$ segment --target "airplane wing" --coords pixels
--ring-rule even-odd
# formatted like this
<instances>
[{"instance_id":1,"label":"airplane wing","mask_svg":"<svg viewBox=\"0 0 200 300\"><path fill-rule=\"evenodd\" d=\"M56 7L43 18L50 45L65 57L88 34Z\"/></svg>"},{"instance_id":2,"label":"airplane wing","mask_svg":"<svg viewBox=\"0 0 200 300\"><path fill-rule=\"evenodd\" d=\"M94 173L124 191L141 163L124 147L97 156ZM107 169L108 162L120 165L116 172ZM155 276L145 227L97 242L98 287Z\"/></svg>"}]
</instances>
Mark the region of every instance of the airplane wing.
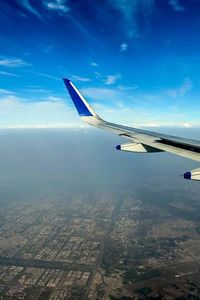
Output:
<instances>
[{"instance_id":1,"label":"airplane wing","mask_svg":"<svg viewBox=\"0 0 200 300\"><path fill-rule=\"evenodd\" d=\"M127 143L121 145L117 145L115 149L119 150L133 152L161 152L165 151L190 159L197 161L200 161L200 141L189 139L182 138L140 129L130 127L108 122L99 117L96 113L77 89L72 82L68 79L63 79L63 80L71 98L82 120L88 124L105 130L110 131L120 136L128 138L130 141ZM187 172L183 175L185 179L200 180L200 168Z\"/></svg>"}]
</instances>

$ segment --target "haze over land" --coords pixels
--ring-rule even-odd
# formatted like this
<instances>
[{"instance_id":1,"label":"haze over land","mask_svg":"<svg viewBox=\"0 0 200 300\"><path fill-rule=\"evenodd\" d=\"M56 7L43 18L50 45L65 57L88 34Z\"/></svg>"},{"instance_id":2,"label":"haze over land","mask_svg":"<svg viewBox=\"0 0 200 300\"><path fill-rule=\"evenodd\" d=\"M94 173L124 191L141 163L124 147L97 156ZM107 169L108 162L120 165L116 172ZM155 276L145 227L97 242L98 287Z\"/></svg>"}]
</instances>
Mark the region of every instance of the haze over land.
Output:
<instances>
[{"instance_id":1,"label":"haze over land","mask_svg":"<svg viewBox=\"0 0 200 300\"><path fill-rule=\"evenodd\" d=\"M114 147L125 140L121 138L95 129L65 130L0 130L1 143L0 154L0 282L0 297L11 299L45 299L54 300L67 299L71 300L84 299L189 299L179 297L192 297L197 300L200 295L199 268L200 260L199 252L200 242L200 207L198 182L185 181L180 174L197 166L195 162L165 153L155 154L136 154L117 151ZM161 129L170 133L197 138L200 130L165 128Z\"/></svg>"},{"instance_id":2,"label":"haze over land","mask_svg":"<svg viewBox=\"0 0 200 300\"><path fill-rule=\"evenodd\" d=\"M0 131L1 144L0 153L1 166L0 171L0 182L3 189L0 189L0 193L5 193L9 198L13 196L21 198L29 196L27 200L37 197L41 199L41 192L51 197L64 197L67 191L80 193L84 190L94 192L98 189L104 188L109 191L115 191L116 188L121 189L121 193L131 191L135 193L140 192L144 195L150 191L166 193L165 192L173 191L173 197L176 198L176 193L180 193L189 199L199 191L199 186L197 182L186 182L179 176L185 172L198 166L199 163L166 153L150 154L135 154L117 151L114 146L128 141L108 133L93 129L69 130L63 130L4 130ZM166 128L159 131L171 133L175 135L189 136L198 139L199 133L199 129L174 129Z\"/></svg>"}]
</instances>

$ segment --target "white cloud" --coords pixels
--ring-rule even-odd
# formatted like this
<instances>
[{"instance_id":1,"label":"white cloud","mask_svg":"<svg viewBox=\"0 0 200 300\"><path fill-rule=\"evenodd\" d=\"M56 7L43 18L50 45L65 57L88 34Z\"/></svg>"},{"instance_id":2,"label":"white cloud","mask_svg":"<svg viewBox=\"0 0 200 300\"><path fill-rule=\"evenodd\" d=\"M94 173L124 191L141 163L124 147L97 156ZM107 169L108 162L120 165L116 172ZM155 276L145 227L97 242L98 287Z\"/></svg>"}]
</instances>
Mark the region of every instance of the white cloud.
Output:
<instances>
[{"instance_id":1,"label":"white cloud","mask_svg":"<svg viewBox=\"0 0 200 300\"><path fill-rule=\"evenodd\" d=\"M18 3L31 13L40 19L42 19L42 18L39 12L30 4L29 0L18 0Z\"/></svg>"},{"instance_id":2,"label":"white cloud","mask_svg":"<svg viewBox=\"0 0 200 300\"><path fill-rule=\"evenodd\" d=\"M19 77L20 76L14 73L7 72L3 71L0 71L0 75L7 76L15 77Z\"/></svg>"},{"instance_id":3,"label":"white cloud","mask_svg":"<svg viewBox=\"0 0 200 300\"><path fill-rule=\"evenodd\" d=\"M61 104L65 103L65 99L64 99L60 97L52 96L48 96L49 97L45 98L45 101L53 103L60 103Z\"/></svg>"},{"instance_id":4,"label":"white cloud","mask_svg":"<svg viewBox=\"0 0 200 300\"><path fill-rule=\"evenodd\" d=\"M178 105L176 109L173 108L174 99L171 99L171 103L166 98L166 106L162 101L167 92L163 89L160 93L149 95L137 89L125 89L113 88L111 85L103 88L89 87L81 90L81 92L89 101L100 116L106 120L121 124L138 127L178 126L187 128L192 125L199 126L198 117L195 121L193 112L188 110L180 112ZM18 97L10 91L2 89L0 91L0 128L60 128L75 127L80 128L83 124L78 116L69 96L58 97L54 95L36 97L30 100ZM187 85L185 83L185 90ZM163 105L157 105L158 103Z\"/></svg>"},{"instance_id":5,"label":"white cloud","mask_svg":"<svg viewBox=\"0 0 200 300\"><path fill-rule=\"evenodd\" d=\"M9 90L4 89L0 89L0 95L10 95L14 94L14 92Z\"/></svg>"},{"instance_id":6,"label":"white cloud","mask_svg":"<svg viewBox=\"0 0 200 300\"><path fill-rule=\"evenodd\" d=\"M126 52L128 49L128 44L124 42L120 45L120 51L122 52Z\"/></svg>"},{"instance_id":7,"label":"white cloud","mask_svg":"<svg viewBox=\"0 0 200 300\"><path fill-rule=\"evenodd\" d=\"M180 112L180 107L179 102L175 103L177 107L174 107L174 99L169 99L166 95L166 91L164 90L156 91L156 93L146 93L137 89L122 89L110 87L104 88L89 87L87 88L81 89L81 93L86 97L100 116L106 120L131 126L144 127L153 127L166 126L189 127L191 125L196 126L200 125L198 119L194 120L193 112L187 109ZM181 96L189 87L188 83L185 83L180 89Z\"/></svg>"},{"instance_id":8,"label":"white cloud","mask_svg":"<svg viewBox=\"0 0 200 300\"><path fill-rule=\"evenodd\" d=\"M138 88L138 86L136 85L129 86L119 85L118 88L123 91L127 91L134 90Z\"/></svg>"},{"instance_id":9,"label":"white cloud","mask_svg":"<svg viewBox=\"0 0 200 300\"><path fill-rule=\"evenodd\" d=\"M169 5L173 8L173 10L181 12L179 11L185 11L185 7L181 4L180 5L180 0L170 0L168 1Z\"/></svg>"},{"instance_id":10,"label":"white cloud","mask_svg":"<svg viewBox=\"0 0 200 300\"><path fill-rule=\"evenodd\" d=\"M119 10L122 15L124 19L130 22L132 19L133 14L134 14L137 9L138 5L138 2L142 0L136 1L130 0L110 0L111 4L117 9Z\"/></svg>"},{"instance_id":11,"label":"white cloud","mask_svg":"<svg viewBox=\"0 0 200 300\"><path fill-rule=\"evenodd\" d=\"M70 9L67 4L68 1L64 0L51 0L49 1L43 1L44 6L49 10L53 11L57 11L59 13L66 13L70 11Z\"/></svg>"},{"instance_id":12,"label":"white cloud","mask_svg":"<svg viewBox=\"0 0 200 300\"><path fill-rule=\"evenodd\" d=\"M81 89L81 91L85 96L95 100L102 100L117 101L121 100L122 96L122 94L117 90L109 88L100 88L91 87L87 88Z\"/></svg>"},{"instance_id":13,"label":"white cloud","mask_svg":"<svg viewBox=\"0 0 200 300\"><path fill-rule=\"evenodd\" d=\"M36 75L44 77L49 79L56 80L60 80L60 78L54 76L44 73L37 73Z\"/></svg>"},{"instance_id":14,"label":"white cloud","mask_svg":"<svg viewBox=\"0 0 200 300\"><path fill-rule=\"evenodd\" d=\"M96 37L92 35L92 33L88 31L88 30L84 25L83 27L83 22L80 22L75 18L69 14L68 17L69 19L78 30L88 38L97 44L98 43L99 43L97 38Z\"/></svg>"},{"instance_id":15,"label":"white cloud","mask_svg":"<svg viewBox=\"0 0 200 300\"><path fill-rule=\"evenodd\" d=\"M170 123L166 121L159 121L161 122L153 123L142 123L132 124L133 127L140 128L151 128L168 127L174 127L187 128L191 128L194 126L190 123L186 123L188 122L183 123L175 122L170 122Z\"/></svg>"},{"instance_id":16,"label":"white cloud","mask_svg":"<svg viewBox=\"0 0 200 300\"><path fill-rule=\"evenodd\" d=\"M14 68L12 67L17 67L30 65L30 64L21 59L15 58L0 58L0 66L4 66ZM12 73L9 73L5 74L5 71L4 74L5 75L9 75Z\"/></svg>"},{"instance_id":17,"label":"white cloud","mask_svg":"<svg viewBox=\"0 0 200 300\"><path fill-rule=\"evenodd\" d=\"M110 0L111 5L120 12L124 22L124 29L129 37L133 37L135 38L139 37L138 19L137 17L138 13L142 14L146 20L149 16L150 16L153 10L155 2L155 0Z\"/></svg>"},{"instance_id":18,"label":"white cloud","mask_svg":"<svg viewBox=\"0 0 200 300\"><path fill-rule=\"evenodd\" d=\"M45 89L36 87L32 87L32 88L23 89L24 92L37 93L50 93L50 90Z\"/></svg>"},{"instance_id":19,"label":"white cloud","mask_svg":"<svg viewBox=\"0 0 200 300\"><path fill-rule=\"evenodd\" d=\"M75 81L78 81L87 82L92 80L86 77L82 77L77 75L76 75L69 76L72 78L69 78Z\"/></svg>"},{"instance_id":20,"label":"white cloud","mask_svg":"<svg viewBox=\"0 0 200 300\"><path fill-rule=\"evenodd\" d=\"M183 123L182 124L181 122L180 127L187 128L191 128L194 126L190 123L186 122Z\"/></svg>"},{"instance_id":21,"label":"white cloud","mask_svg":"<svg viewBox=\"0 0 200 300\"><path fill-rule=\"evenodd\" d=\"M121 75L120 74L117 74L113 75L107 75L105 82L106 85L111 85L115 83L115 82L121 78Z\"/></svg>"},{"instance_id":22,"label":"white cloud","mask_svg":"<svg viewBox=\"0 0 200 300\"><path fill-rule=\"evenodd\" d=\"M0 98L0 128L61 128L80 127L82 124L76 113L74 107L65 102L65 99L59 97L51 96L44 98L38 100L40 101L29 101L26 99L18 97L14 95L2 95Z\"/></svg>"},{"instance_id":23,"label":"white cloud","mask_svg":"<svg viewBox=\"0 0 200 300\"><path fill-rule=\"evenodd\" d=\"M98 67L98 64L95 62L91 62L91 64L89 65L96 67Z\"/></svg>"},{"instance_id":24,"label":"white cloud","mask_svg":"<svg viewBox=\"0 0 200 300\"><path fill-rule=\"evenodd\" d=\"M180 88L180 96L184 96L186 92L187 92L192 89L193 85L190 79L188 78L186 78L183 83L183 84Z\"/></svg>"},{"instance_id":25,"label":"white cloud","mask_svg":"<svg viewBox=\"0 0 200 300\"><path fill-rule=\"evenodd\" d=\"M112 122L124 125L141 128L144 127L154 128L163 127L185 127L191 123L186 123L181 122L184 116L177 118L177 114L170 113L170 121L169 118L169 113L161 112L158 116L155 111L150 110L146 108L144 110L140 110L137 108L133 109L133 107L124 106L120 108L116 106L110 107L104 105L101 101L101 104L95 103L93 106L98 114L104 119Z\"/></svg>"},{"instance_id":26,"label":"white cloud","mask_svg":"<svg viewBox=\"0 0 200 300\"><path fill-rule=\"evenodd\" d=\"M135 95L129 90L121 90L117 88L109 87L103 88L91 87L87 87L89 88L85 88L81 89L81 93L86 97L87 97L93 101L95 100L96 101L100 103L99 101L106 101L107 105L109 106L113 105L116 106L116 105L124 103L124 106L129 107L132 103L133 99L134 101Z\"/></svg>"},{"instance_id":27,"label":"white cloud","mask_svg":"<svg viewBox=\"0 0 200 300\"><path fill-rule=\"evenodd\" d=\"M98 79L104 78L103 77L103 75L102 74L98 72L94 72L95 77Z\"/></svg>"},{"instance_id":28,"label":"white cloud","mask_svg":"<svg viewBox=\"0 0 200 300\"><path fill-rule=\"evenodd\" d=\"M78 116L74 107L70 101L65 102L64 98L53 96L43 98L36 102L21 98L14 95L2 95L0 98L0 128L81 128L83 124ZM180 121L187 118L183 115L177 116L178 115L170 112L170 122L169 119L169 113L163 112L161 111L158 115L155 111L146 109L140 110L127 105L121 105L120 110L116 101L116 106L109 107L108 102L110 103L110 99L116 99L115 95L116 91L107 89L103 90L90 88L90 90L87 89L83 90L84 94L93 95L96 96L97 101L100 97L107 95L107 98L100 98L108 101L98 103L99 102L92 104L99 115L103 117L104 119L118 123L135 127L149 127L174 126L188 128L192 126L194 122L182 122ZM97 92L102 93L97 96L96 95ZM197 126L200 124L194 124Z\"/></svg>"},{"instance_id":29,"label":"white cloud","mask_svg":"<svg viewBox=\"0 0 200 300\"><path fill-rule=\"evenodd\" d=\"M167 88L166 92L171 98L175 98L175 99L179 97L183 97L187 92L191 90L193 86L191 80L189 78L185 78L185 79L182 84L182 85L176 88L168 89Z\"/></svg>"},{"instance_id":30,"label":"white cloud","mask_svg":"<svg viewBox=\"0 0 200 300\"><path fill-rule=\"evenodd\" d=\"M161 126L159 123L137 123L139 124L134 124L131 126L138 128L143 128L141 127L147 128L145 127L152 128L157 128Z\"/></svg>"}]
</instances>

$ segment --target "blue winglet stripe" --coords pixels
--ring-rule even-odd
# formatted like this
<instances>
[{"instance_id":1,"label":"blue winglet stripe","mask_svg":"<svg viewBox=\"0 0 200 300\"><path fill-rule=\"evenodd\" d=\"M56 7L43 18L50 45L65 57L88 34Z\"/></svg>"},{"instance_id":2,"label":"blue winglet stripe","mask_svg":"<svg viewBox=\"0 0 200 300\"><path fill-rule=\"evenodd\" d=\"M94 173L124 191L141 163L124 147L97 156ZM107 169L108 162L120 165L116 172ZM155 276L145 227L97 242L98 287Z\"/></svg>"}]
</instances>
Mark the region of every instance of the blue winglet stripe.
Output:
<instances>
[{"instance_id":1,"label":"blue winglet stripe","mask_svg":"<svg viewBox=\"0 0 200 300\"><path fill-rule=\"evenodd\" d=\"M68 91L78 112L80 116L92 116L92 114L86 106L84 102L82 100L79 95L76 91L71 84L70 80L68 79L63 79L63 80Z\"/></svg>"}]
</instances>

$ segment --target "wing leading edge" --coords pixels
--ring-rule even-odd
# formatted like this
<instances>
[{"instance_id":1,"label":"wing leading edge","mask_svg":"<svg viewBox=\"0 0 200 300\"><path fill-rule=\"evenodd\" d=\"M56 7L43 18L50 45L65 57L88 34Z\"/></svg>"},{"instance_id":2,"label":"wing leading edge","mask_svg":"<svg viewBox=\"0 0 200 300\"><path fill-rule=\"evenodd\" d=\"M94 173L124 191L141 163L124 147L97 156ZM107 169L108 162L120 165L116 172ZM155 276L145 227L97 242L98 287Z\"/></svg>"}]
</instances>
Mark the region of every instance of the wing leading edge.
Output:
<instances>
[{"instance_id":1,"label":"wing leading edge","mask_svg":"<svg viewBox=\"0 0 200 300\"><path fill-rule=\"evenodd\" d=\"M195 140L182 138L140 129L121 125L109 122L106 121L99 117L96 113L77 89L69 79L63 79L63 80L71 98L82 120L88 124L105 130L110 131L120 136L128 138L131 142L121 145L116 146L116 149L124 151L135 152L160 152L164 151L168 152L190 159L197 161L200 161L200 142ZM195 175L194 177L192 171L184 173L184 178L189 179L200 180L200 170L195 168Z\"/></svg>"}]
</instances>

